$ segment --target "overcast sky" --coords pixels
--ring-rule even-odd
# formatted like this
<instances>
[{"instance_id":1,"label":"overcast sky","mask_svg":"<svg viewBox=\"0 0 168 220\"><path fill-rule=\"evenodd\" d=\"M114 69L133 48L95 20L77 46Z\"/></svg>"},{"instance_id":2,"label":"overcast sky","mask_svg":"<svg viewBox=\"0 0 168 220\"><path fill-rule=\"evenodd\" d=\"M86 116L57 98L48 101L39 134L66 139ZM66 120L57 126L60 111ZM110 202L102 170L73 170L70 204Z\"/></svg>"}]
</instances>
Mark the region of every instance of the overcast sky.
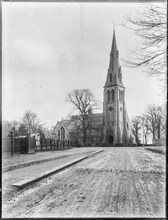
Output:
<instances>
[{"instance_id":1,"label":"overcast sky","mask_svg":"<svg viewBox=\"0 0 168 220\"><path fill-rule=\"evenodd\" d=\"M132 69L124 67L121 59L128 58L128 49L135 49L137 39L133 32L119 25L124 21L124 16L129 15L134 16L138 11L143 9L144 4L140 3L67 3L10 3L2 3L2 105L3 120L19 120L27 109L37 113L38 117L49 126L53 125L71 112L73 106L69 103L65 102L67 93L75 89L84 89L86 88L91 89L98 100L103 101L103 87L106 79L114 25L115 25L117 46L119 51L120 63L122 67L123 78L123 82L126 88L126 105L129 117L143 113L148 104L162 104L164 100L160 90L159 81L155 78L150 78L140 69Z\"/></svg>"}]
</instances>

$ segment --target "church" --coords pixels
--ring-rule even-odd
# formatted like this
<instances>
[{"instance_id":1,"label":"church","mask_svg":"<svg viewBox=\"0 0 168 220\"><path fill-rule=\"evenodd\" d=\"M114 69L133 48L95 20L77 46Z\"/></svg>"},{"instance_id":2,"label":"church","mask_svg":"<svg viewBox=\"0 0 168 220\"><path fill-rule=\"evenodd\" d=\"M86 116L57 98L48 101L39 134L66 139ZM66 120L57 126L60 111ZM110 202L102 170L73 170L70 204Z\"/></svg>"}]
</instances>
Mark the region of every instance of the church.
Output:
<instances>
[{"instance_id":1,"label":"church","mask_svg":"<svg viewBox=\"0 0 168 220\"><path fill-rule=\"evenodd\" d=\"M93 119L95 123L95 128L88 131L87 138L87 145L90 146L100 145L109 146L124 146L132 143L132 138L130 125L125 103L125 88L122 79L122 72L121 67L119 63L119 53L117 49L117 45L116 40L115 31L114 29L113 34L112 44L111 48L109 66L107 71L107 75L103 90L103 113L92 114ZM54 130L55 138L59 140L71 140L78 144L76 145L83 146L82 139L82 133L77 132L74 128L75 126L73 120L65 120L63 119L57 123Z\"/></svg>"}]
</instances>

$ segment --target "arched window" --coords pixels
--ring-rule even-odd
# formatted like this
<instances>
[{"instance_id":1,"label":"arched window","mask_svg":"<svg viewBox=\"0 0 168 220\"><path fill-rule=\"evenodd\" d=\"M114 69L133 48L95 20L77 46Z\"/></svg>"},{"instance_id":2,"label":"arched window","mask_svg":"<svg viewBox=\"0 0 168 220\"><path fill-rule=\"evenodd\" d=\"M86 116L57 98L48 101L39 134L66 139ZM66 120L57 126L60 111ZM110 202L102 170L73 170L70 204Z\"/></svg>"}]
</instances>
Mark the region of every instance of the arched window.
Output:
<instances>
[{"instance_id":1,"label":"arched window","mask_svg":"<svg viewBox=\"0 0 168 220\"><path fill-rule=\"evenodd\" d=\"M119 55L119 53L117 49L117 58Z\"/></svg>"},{"instance_id":2,"label":"arched window","mask_svg":"<svg viewBox=\"0 0 168 220\"><path fill-rule=\"evenodd\" d=\"M123 91L119 91L119 100L122 101L123 101Z\"/></svg>"},{"instance_id":3,"label":"arched window","mask_svg":"<svg viewBox=\"0 0 168 220\"><path fill-rule=\"evenodd\" d=\"M121 93L121 101L123 101L124 95L122 90Z\"/></svg>"},{"instance_id":4,"label":"arched window","mask_svg":"<svg viewBox=\"0 0 168 220\"><path fill-rule=\"evenodd\" d=\"M112 82L112 73L110 73L110 82Z\"/></svg>"},{"instance_id":5,"label":"arched window","mask_svg":"<svg viewBox=\"0 0 168 220\"><path fill-rule=\"evenodd\" d=\"M107 114L107 118L108 122L113 122L114 120L114 110L111 106L110 108L109 106Z\"/></svg>"},{"instance_id":6,"label":"arched window","mask_svg":"<svg viewBox=\"0 0 168 220\"><path fill-rule=\"evenodd\" d=\"M110 101L110 91L108 89L107 94L107 101Z\"/></svg>"},{"instance_id":7,"label":"arched window","mask_svg":"<svg viewBox=\"0 0 168 220\"><path fill-rule=\"evenodd\" d=\"M115 91L113 90L111 91L112 97L112 101L116 100L115 99Z\"/></svg>"},{"instance_id":8,"label":"arched window","mask_svg":"<svg viewBox=\"0 0 168 220\"><path fill-rule=\"evenodd\" d=\"M62 126L60 130L61 132L61 140L65 139L65 130Z\"/></svg>"},{"instance_id":9,"label":"arched window","mask_svg":"<svg viewBox=\"0 0 168 220\"><path fill-rule=\"evenodd\" d=\"M118 77L120 84L121 82L121 74L119 74Z\"/></svg>"}]
</instances>

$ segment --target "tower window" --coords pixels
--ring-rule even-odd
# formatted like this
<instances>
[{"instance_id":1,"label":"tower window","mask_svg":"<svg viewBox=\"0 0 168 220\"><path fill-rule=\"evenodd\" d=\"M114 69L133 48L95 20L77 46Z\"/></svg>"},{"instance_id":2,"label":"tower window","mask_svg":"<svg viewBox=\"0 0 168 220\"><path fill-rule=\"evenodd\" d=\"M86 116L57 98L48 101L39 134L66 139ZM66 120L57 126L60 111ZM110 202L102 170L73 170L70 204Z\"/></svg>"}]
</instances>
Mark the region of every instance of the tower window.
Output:
<instances>
[{"instance_id":1,"label":"tower window","mask_svg":"<svg viewBox=\"0 0 168 220\"><path fill-rule=\"evenodd\" d=\"M122 90L121 95L121 99L123 102L124 98L124 94Z\"/></svg>"},{"instance_id":2,"label":"tower window","mask_svg":"<svg viewBox=\"0 0 168 220\"><path fill-rule=\"evenodd\" d=\"M112 82L112 74L110 72L110 82Z\"/></svg>"},{"instance_id":3,"label":"tower window","mask_svg":"<svg viewBox=\"0 0 168 220\"><path fill-rule=\"evenodd\" d=\"M110 91L108 89L107 94L107 101L110 101Z\"/></svg>"},{"instance_id":4,"label":"tower window","mask_svg":"<svg viewBox=\"0 0 168 220\"><path fill-rule=\"evenodd\" d=\"M115 99L115 91L113 90L111 91L112 95L112 101L116 100Z\"/></svg>"},{"instance_id":5,"label":"tower window","mask_svg":"<svg viewBox=\"0 0 168 220\"><path fill-rule=\"evenodd\" d=\"M121 74L119 74L118 77L120 84L121 82Z\"/></svg>"},{"instance_id":6,"label":"tower window","mask_svg":"<svg viewBox=\"0 0 168 220\"><path fill-rule=\"evenodd\" d=\"M118 51L117 49L117 51L117 58L119 54Z\"/></svg>"},{"instance_id":7,"label":"tower window","mask_svg":"<svg viewBox=\"0 0 168 220\"><path fill-rule=\"evenodd\" d=\"M119 100L122 101L123 101L123 91L119 91Z\"/></svg>"}]
</instances>

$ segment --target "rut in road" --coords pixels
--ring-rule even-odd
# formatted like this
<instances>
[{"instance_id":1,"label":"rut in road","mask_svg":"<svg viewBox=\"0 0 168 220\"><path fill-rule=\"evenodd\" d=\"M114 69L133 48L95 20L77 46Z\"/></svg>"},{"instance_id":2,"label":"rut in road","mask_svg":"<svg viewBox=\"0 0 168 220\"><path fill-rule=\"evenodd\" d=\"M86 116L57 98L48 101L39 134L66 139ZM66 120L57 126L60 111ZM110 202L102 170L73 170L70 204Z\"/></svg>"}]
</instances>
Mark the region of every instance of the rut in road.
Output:
<instances>
[{"instance_id":1,"label":"rut in road","mask_svg":"<svg viewBox=\"0 0 168 220\"><path fill-rule=\"evenodd\" d=\"M164 217L164 206L165 200L164 196L165 190L165 155L157 155L151 152L148 152L143 149L121 148L107 148L104 152L87 159L65 170L29 187L24 190L19 192L12 198L6 198L5 207L5 211L8 216L19 217L76 217L127 216L146 216L144 217L159 216Z\"/></svg>"}]
</instances>

